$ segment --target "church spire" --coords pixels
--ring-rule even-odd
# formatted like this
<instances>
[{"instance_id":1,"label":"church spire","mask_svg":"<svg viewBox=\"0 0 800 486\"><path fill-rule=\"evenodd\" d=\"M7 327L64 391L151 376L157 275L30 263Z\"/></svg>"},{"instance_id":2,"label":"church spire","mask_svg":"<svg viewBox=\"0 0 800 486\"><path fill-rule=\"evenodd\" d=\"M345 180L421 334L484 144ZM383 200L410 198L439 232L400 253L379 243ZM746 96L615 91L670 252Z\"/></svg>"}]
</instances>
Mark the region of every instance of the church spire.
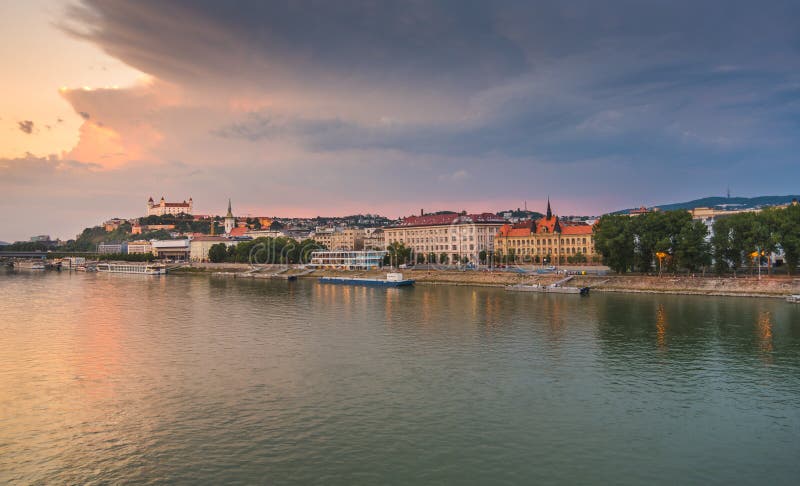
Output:
<instances>
[{"instance_id":1,"label":"church spire","mask_svg":"<svg viewBox=\"0 0 800 486\"><path fill-rule=\"evenodd\" d=\"M549 220L552 218L552 214L550 202L549 197L548 195L547 202L546 219Z\"/></svg>"},{"instance_id":2,"label":"church spire","mask_svg":"<svg viewBox=\"0 0 800 486\"><path fill-rule=\"evenodd\" d=\"M233 217L231 203L230 197L229 199L228 208L227 212L226 217L230 218Z\"/></svg>"}]
</instances>

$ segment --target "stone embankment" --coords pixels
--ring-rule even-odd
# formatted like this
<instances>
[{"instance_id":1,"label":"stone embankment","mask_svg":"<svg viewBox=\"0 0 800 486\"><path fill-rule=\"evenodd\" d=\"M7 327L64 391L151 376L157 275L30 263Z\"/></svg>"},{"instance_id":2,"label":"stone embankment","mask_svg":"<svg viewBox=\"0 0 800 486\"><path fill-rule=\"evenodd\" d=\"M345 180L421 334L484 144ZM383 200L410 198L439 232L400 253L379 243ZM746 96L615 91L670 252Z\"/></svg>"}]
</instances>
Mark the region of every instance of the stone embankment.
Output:
<instances>
[{"instance_id":1,"label":"stone embankment","mask_svg":"<svg viewBox=\"0 0 800 486\"><path fill-rule=\"evenodd\" d=\"M576 275L567 285L590 288L595 292L659 293L666 294L736 296L769 297L783 297L790 294L800 294L800 279L786 276L764 276L726 277L712 276L647 276L610 274L605 276L589 275ZM402 270L406 277L414 279L418 284L435 284L481 286L502 286L518 284L539 284L546 285L564 277L560 274L526 274L504 271L408 270ZM237 273L243 277L253 270L249 264L194 264L190 267L184 267L175 273L212 273L216 272ZM348 271L320 270L309 272L299 269L292 269L282 273L303 278L317 278L323 276L343 276L381 278L386 271ZM258 273L266 274L279 272L285 266L275 265L274 269L267 268Z\"/></svg>"}]
</instances>

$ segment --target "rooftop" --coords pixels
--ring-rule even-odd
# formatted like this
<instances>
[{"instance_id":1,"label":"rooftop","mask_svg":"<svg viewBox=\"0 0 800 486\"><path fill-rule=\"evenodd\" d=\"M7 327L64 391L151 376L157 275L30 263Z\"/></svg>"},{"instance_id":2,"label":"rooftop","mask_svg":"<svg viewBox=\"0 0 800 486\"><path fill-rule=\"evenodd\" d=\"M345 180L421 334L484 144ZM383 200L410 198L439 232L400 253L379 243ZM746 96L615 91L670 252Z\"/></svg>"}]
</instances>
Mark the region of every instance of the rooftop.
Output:
<instances>
[{"instance_id":1,"label":"rooftop","mask_svg":"<svg viewBox=\"0 0 800 486\"><path fill-rule=\"evenodd\" d=\"M458 224L485 224L490 223L501 224L505 222L503 218L491 213L470 214L464 215L457 213L446 213L441 214L405 217L397 226L402 227L447 225Z\"/></svg>"}]
</instances>

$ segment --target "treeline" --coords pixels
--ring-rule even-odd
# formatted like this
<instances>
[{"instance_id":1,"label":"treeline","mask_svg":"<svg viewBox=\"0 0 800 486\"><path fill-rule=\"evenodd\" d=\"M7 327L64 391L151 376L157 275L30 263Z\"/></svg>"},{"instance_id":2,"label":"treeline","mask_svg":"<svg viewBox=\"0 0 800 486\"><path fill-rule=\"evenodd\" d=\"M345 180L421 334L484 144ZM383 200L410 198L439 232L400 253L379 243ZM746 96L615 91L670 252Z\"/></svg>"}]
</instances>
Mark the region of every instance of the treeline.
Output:
<instances>
[{"instance_id":1,"label":"treeline","mask_svg":"<svg viewBox=\"0 0 800 486\"><path fill-rule=\"evenodd\" d=\"M793 205L786 208L769 208L757 213L740 213L721 218L713 226L713 237L709 238L708 228L703 222L692 220L689 212L681 210L648 213L635 217L624 215L605 215L599 220L595 233L595 247L606 265L616 272L636 271L646 273L657 271L678 272L682 271L694 273L712 267L719 273L736 272L746 266L755 265L760 256L761 263L767 263L769 255L774 252L783 252L789 273L795 273L800 257L800 206Z\"/></svg>"},{"instance_id":2,"label":"treeline","mask_svg":"<svg viewBox=\"0 0 800 486\"><path fill-rule=\"evenodd\" d=\"M261 237L253 240L240 242L238 244L229 246L224 243L215 244L210 248L208 258L212 263L243 263L266 264L308 263L311 258L311 252L327 248L312 239L305 239L299 242L291 238L281 237L276 238L266 237Z\"/></svg>"}]
</instances>

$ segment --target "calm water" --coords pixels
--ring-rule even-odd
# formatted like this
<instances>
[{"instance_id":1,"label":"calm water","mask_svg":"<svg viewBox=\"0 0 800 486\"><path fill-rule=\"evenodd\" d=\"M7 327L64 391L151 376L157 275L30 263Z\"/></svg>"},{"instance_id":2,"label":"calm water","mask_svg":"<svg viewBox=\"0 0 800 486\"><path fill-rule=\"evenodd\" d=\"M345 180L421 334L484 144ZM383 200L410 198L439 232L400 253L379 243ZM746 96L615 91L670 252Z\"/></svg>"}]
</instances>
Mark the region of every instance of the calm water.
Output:
<instances>
[{"instance_id":1,"label":"calm water","mask_svg":"<svg viewBox=\"0 0 800 486\"><path fill-rule=\"evenodd\" d=\"M800 307L779 300L594 294L588 298L507 293L500 289L435 286L385 290L321 285L314 282L233 281L193 276L146 277L118 275L0 273L0 483L64 483L175 482L301 484L475 484L605 483L624 484L798 484L800 470Z\"/></svg>"}]
</instances>

